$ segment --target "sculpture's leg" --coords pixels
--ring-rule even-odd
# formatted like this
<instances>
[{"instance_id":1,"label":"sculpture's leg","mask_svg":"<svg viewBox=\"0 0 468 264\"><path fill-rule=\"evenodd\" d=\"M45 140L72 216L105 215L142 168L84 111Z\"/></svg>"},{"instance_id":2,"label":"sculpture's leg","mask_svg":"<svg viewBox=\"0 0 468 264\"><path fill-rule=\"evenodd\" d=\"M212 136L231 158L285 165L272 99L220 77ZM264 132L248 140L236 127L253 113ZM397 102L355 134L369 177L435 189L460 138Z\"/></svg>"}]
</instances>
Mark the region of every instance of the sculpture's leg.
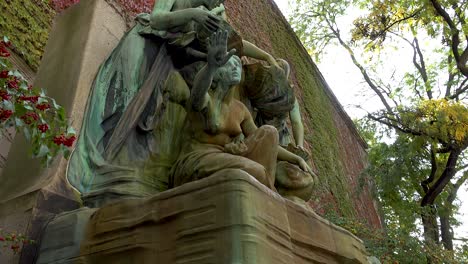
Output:
<instances>
[{"instance_id":1,"label":"sculpture's leg","mask_svg":"<svg viewBox=\"0 0 468 264\"><path fill-rule=\"evenodd\" d=\"M263 183L274 191L275 189L274 185L275 179L277 158L278 150L278 146L279 140L278 133L275 127L266 125L257 129L253 134L246 138L245 142L244 142L247 146L248 150L247 154L243 155L243 156L260 164L265 168L266 172L266 183Z\"/></svg>"}]
</instances>

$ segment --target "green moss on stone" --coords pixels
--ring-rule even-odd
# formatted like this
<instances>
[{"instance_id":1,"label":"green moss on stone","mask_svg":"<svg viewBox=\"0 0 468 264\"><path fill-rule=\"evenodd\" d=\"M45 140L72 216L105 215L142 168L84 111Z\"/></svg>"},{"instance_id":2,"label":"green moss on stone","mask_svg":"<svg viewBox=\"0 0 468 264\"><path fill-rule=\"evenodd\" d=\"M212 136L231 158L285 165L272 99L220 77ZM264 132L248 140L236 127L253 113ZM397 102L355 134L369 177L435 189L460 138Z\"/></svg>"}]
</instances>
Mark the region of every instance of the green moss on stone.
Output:
<instances>
[{"instance_id":1,"label":"green moss on stone","mask_svg":"<svg viewBox=\"0 0 468 264\"><path fill-rule=\"evenodd\" d=\"M13 44L15 52L21 56L32 69L37 70L47 41L53 17L55 16L55 13L45 1L39 0L2 0L0 3L0 35L8 37Z\"/></svg>"},{"instance_id":2,"label":"green moss on stone","mask_svg":"<svg viewBox=\"0 0 468 264\"><path fill-rule=\"evenodd\" d=\"M319 191L326 195L333 195L338 205L339 213L347 217L356 217L352 197L350 197L350 184L346 175L342 159L343 157L339 145L336 123L334 121L334 106L325 91L326 89L317 69L311 62L307 55L286 26L280 16L272 17L275 12L271 9L271 5L260 0L255 11L255 31L243 30L244 23L236 25L244 38L261 46L266 39L272 47L262 46L271 52L275 57L287 59L293 66L294 75L302 93L302 106L303 118L309 118L306 122L312 131L305 131L305 139L312 147L311 151L313 161L319 173L320 182ZM256 34L261 32L267 35Z\"/></svg>"}]
</instances>

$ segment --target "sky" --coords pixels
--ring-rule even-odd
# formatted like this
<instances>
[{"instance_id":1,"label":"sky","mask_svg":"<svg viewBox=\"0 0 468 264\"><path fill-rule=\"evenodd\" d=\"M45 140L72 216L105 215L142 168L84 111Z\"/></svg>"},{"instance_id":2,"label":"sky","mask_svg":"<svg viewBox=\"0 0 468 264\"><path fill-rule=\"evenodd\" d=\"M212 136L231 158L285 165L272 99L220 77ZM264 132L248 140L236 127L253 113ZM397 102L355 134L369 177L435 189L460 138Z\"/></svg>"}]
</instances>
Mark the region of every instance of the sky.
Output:
<instances>
[{"instance_id":1,"label":"sky","mask_svg":"<svg viewBox=\"0 0 468 264\"><path fill-rule=\"evenodd\" d=\"M363 96L363 90L365 87L359 71L352 62L347 52L343 48L336 47L323 56L320 63L317 63L318 67L332 90L351 118L356 118L361 117L366 113L351 106L358 104L365 105L366 109L371 110L379 109L378 98L372 101L372 97ZM460 188L458 196L458 204L461 204L459 214L456 218L463 224L455 230L455 237L468 237L468 203L460 203L468 200L468 184L466 184ZM274 0L283 13L286 17L290 9L289 7L288 0ZM407 50L401 50L402 53L409 52L408 56L402 54L399 58L412 58L411 51ZM398 61L398 59L395 62L396 65L407 65L405 61ZM348 24L352 24L350 20Z\"/></svg>"}]
</instances>

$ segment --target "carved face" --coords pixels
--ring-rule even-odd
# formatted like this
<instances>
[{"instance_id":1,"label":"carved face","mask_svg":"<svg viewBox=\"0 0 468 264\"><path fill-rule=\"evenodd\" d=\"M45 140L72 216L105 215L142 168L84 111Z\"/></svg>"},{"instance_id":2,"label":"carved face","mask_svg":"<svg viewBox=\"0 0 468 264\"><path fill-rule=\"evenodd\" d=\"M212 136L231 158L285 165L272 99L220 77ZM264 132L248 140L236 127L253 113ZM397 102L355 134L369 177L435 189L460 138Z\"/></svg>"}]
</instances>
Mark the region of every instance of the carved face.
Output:
<instances>
[{"instance_id":1,"label":"carved face","mask_svg":"<svg viewBox=\"0 0 468 264\"><path fill-rule=\"evenodd\" d=\"M234 55L229 60L225 65L220 68L219 68L214 77L215 81L222 83L229 87L233 85L236 85L240 83L242 75L242 65L241 61L239 57Z\"/></svg>"}]
</instances>

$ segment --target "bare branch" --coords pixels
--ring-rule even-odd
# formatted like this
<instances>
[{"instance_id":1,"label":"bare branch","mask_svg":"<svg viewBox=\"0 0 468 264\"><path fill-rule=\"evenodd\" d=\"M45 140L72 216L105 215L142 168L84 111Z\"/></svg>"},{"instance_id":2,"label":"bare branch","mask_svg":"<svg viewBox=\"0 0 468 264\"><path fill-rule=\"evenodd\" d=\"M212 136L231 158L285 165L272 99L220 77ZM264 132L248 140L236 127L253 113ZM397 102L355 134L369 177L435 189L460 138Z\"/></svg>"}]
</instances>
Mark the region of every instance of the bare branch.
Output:
<instances>
[{"instance_id":1,"label":"bare branch","mask_svg":"<svg viewBox=\"0 0 468 264\"><path fill-rule=\"evenodd\" d=\"M448 69L448 73L449 75L446 90L445 96L446 98L450 97L451 93L451 89L453 85L453 82L455 78L455 75L451 70L450 64L451 65L453 61L453 56L449 55L447 61Z\"/></svg>"},{"instance_id":2,"label":"bare branch","mask_svg":"<svg viewBox=\"0 0 468 264\"><path fill-rule=\"evenodd\" d=\"M466 83L468 82L468 78L464 78L466 79L461 83L459 87L454 94L448 97L448 98L452 99L456 99L458 96L462 94L468 90L468 85L467 85L465 85Z\"/></svg>"},{"instance_id":3,"label":"bare branch","mask_svg":"<svg viewBox=\"0 0 468 264\"><path fill-rule=\"evenodd\" d=\"M424 82L424 86L426 90L426 93L428 97L428 99L432 99L433 97L431 88L429 83L427 71L424 59L424 57L420 48L418 39L415 36L413 42L414 43L413 47L414 51L413 63L418 70ZM416 61L416 53L419 58L419 60L420 64Z\"/></svg>"},{"instance_id":4,"label":"bare branch","mask_svg":"<svg viewBox=\"0 0 468 264\"><path fill-rule=\"evenodd\" d=\"M338 40L341 46L343 46L348 52L352 60L355 65L359 69L365 80L369 86L377 95L389 113L390 113L394 114L392 109L388 103L386 99L378 87L372 80L367 71L357 60L355 56L354 52L349 46L349 45L344 42L338 30L335 29L329 20L325 17L325 21L326 21L329 28L331 30Z\"/></svg>"},{"instance_id":5,"label":"bare branch","mask_svg":"<svg viewBox=\"0 0 468 264\"><path fill-rule=\"evenodd\" d=\"M445 11L437 0L430 0L438 15L442 17L449 27L451 32L451 49L455 59L457 63L457 67L464 76L468 77L468 68L467 64L468 58L468 44L467 46L461 55L459 51L460 41L461 43L460 36L460 30L456 26L456 25L447 12ZM468 43L468 36L465 37Z\"/></svg>"}]
</instances>

